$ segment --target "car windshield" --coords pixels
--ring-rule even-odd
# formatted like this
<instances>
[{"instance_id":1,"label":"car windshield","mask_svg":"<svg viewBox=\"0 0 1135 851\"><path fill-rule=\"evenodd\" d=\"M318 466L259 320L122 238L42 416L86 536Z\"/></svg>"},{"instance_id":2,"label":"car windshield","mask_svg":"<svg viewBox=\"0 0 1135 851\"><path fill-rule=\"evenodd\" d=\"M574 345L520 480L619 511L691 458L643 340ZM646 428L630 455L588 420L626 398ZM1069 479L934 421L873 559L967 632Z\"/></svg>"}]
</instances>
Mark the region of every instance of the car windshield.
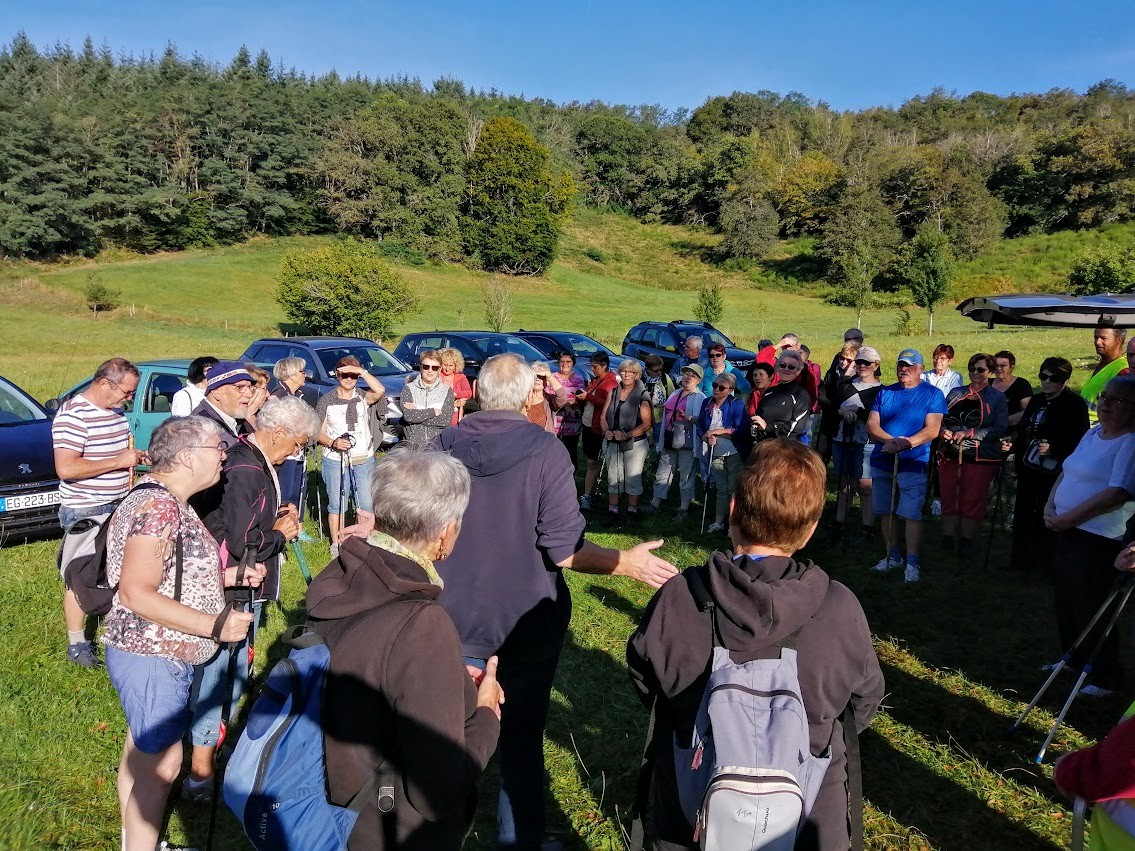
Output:
<instances>
[{"instance_id":1,"label":"car windshield","mask_svg":"<svg viewBox=\"0 0 1135 851\"><path fill-rule=\"evenodd\" d=\"M45 415L31 399L22 391L4 379L0 378L0 425L6 425L38 421L48 419Z\"/></svg>"},{"instance_id":2,"label":"car windshield","mask_svg":"<svg viewBox=\"0 0 1135 851\"><path fill-rule=\"evenodd\" d=\"M387 376L409 371L406 366L380 347L373 345L358 344L360 345L340 346L317 350L317 354L325 370L331 374L339 360L347 355L351 355L358 359L364 369L376 376Z\"/></svg>"},{"instance_id":3,"label":"car windshield","mask_svg":"<svg viewBox=\"0 0 1135 851\"><path fill-rule=\"evenodd\" d=\"M716 330L699 328L696 329L690 328L688 329L683 329L683 340L687 337L693 335L701 336L703 343L703 348L707 348L712 344L720 344L727 347L734 347L733 342Z\"/></svg>"},{"instance_id":4,"label":"car windshield","mask_svg":"<svg viewBox=\"0 0 1135 851\"><path fill-rule=\"evenodd\" d=\"M510 353L518 355L529 361L542 361L547 359L535 347L521 338L505 334L495 334L490 336L476 337L471 337L472 342L488 357L504 353Z\"/></svg>"},{"instance_id":5,"label":"car windshield","mask_svg":"<svg viewBox=\"0 0 1135 851\"><path fill-rule=\"evenodd\" d=\"M580 335L567 335L567 339L573 352L578 359L586 359L597 352L601 351L607 354L612 359L618 356L611 350L592 339L588 337Z\"/></svg>"}]
</instances>

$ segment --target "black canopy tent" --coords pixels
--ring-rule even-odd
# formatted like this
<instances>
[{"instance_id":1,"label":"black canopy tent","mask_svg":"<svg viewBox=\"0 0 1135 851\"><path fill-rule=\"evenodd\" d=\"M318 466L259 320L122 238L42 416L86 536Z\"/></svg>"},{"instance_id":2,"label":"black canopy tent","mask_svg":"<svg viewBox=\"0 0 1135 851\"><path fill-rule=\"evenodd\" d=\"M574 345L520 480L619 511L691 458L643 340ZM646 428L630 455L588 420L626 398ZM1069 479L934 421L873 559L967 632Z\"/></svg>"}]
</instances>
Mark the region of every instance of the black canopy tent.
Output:
<instances>
[{"instance_id":1,"label":"black canopy tent","mask_svg":"<svg viewBox=\"0 0 1135 851\"><path fill-rule=\"evenodd\" d=\"M998 324L1049 327L1095 328L1100 326L1123 327L1135 327L1135 294L1117 295L1074 296L1063 294L1011 294L1007 295L968 298L955 308L964 316L986 324L991 328Z\"/></svg>"}]
</instances>

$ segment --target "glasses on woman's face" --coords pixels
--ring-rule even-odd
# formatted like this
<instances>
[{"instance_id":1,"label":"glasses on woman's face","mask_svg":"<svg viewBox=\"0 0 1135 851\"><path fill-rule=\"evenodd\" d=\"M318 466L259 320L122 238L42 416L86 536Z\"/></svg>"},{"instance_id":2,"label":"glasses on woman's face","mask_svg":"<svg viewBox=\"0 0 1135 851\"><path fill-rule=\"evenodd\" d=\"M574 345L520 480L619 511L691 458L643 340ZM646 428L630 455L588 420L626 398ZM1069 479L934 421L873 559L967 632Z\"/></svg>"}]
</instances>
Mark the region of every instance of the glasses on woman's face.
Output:
<instances>
[{"instance_id":1,"label":"glasses on woman's face","mask_svg":"<svg viewBox=\"0 0 1135 851\"><path fill-rule=\"evenodd\" d=\"M635 377L639 375L638 371L634 370L620 370L618 374L624 377Z\"/></svg>"},{"instance_id":2,"label":"glasses on woman's face","mask_svg":"<svg viewBox=\"0 0 1135 851\"><path fill-rule=\"evenodd\" d=\"M435 371L439 371L441 367L437 364L428 364L422 363L420 367L422 371L432 372Z\"/></svg>"},{"instance_id":3,"label":"glasses on woman's face","mask_svg":"<svg viewBox=\"0 0 1135 851\"><path fill-rule=\"evenodd\" d=\"M1060 375L1046 372L1042 372L1037 376L1041 382L1048 382L1064 384L1066 379Z\"/></svg>"},{"instance_id":4,"label":"glasses on woman's face","mask_svg":"<svg viewBox=\"0 0 1135 851\"><path fill-rule=\"evenodd\" d=\"M732 390L731 385L718 383L713 383L712 387L714 391L728 391Z\"/></svg>"},{"instance_id":5,"label":"glasses on woman's face","mask_svg":"<svg viewBox=\"0 0 1135 851\"><path fill-rule=\"evenodd\" d=\"M777 365L777 369L782 371L793 372L799 371L801 369L800 365L793 363L780 363Z\"/></svg>"},{"instance_id":6,"label":"glasses on woman's face","mask_svg":"<svg viewBox=\"0 0 1135 851\"><path fill-rule=\"evenodd\" d=\"M874 367L874 361L856 359L854 362L856 366L860 368L869 367Z\"/></svg>"},{"instance_id":7,"label":"glasses on woman's face","mask_svg":"<svg viewBox=\"0 0 1135 851\"><path fill-rule=\"evenodd\" d=\"M709 358L714 360L718 359L722 359L725 357L724 353L719 352L709 353Z\"/></svg>"},{"instance_id":8,"label":"glasses on woman's face","mask_svg":"<svg viewBox=\"0 0 1135 851\"><path fill-rule=\"evenodd\" d=\"M1131 405L1135 400L1127 397L1109 394L1100 394L1097 398L1097 407L1107 405L1107 406L1118 405Z\"/></svg>"},{"instance_id":9,"label":"glasses on woman's face","mask_svg":"<svg viewBox=\"0 0 1135 851\"><path fill-rule=\"evenodd\" d=\"M976 366L972 367L969 367L969 374L984 374L989 371L986 367L982 366Z\"/></svg>"},{"instance_id":10,"label":"glasses on woman's face","mask_svg":"<svg viewBox=\"0 0 1135 851\"><path fill-rule=\"evenodd\" d=\"M995 366L995 371L1000 372L1007 371L1011 369L1011 365L1007 362L998 362Z\"/></svg>"}]
</instances>

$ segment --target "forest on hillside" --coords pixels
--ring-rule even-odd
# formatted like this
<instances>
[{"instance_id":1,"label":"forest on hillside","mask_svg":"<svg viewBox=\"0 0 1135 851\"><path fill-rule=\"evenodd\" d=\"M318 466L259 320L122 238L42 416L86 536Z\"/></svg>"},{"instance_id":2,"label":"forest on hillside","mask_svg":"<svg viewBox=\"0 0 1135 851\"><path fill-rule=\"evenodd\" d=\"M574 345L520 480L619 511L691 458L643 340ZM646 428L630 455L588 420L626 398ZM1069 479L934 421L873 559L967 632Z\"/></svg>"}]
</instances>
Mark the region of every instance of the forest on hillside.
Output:
<instances>
[{"instance_id":1,"label":"forest on hillside","mask_svg":"<svg viewBox=\"0 0 1135 851\"><path fill-rule=\"evenodd\" d=\"M713 98L691 111L590 102L565 104L467 88L462 82L303 75L243 49L226 65L181 55L172 44L159 55L121 57L91 43L37 48L21 33L0 50L0 257L46 259L116 246L142 252L231 243L258 234L344 233L391 242L407 251L509 273L540 273L553 259L559 230L572 203L622 211L645 221L707 226L722 233L719 261L740 263L766 255L779 238L813 237L834 281L875 278L924 232L959 260L972 258L1004 238L1126 221L1135 217L1135 91L1109 79L1081 94L1067 89L1003 96L933 91L898 106L843 113L799 93L738 92Z\"/></svg>"}]
</instances>

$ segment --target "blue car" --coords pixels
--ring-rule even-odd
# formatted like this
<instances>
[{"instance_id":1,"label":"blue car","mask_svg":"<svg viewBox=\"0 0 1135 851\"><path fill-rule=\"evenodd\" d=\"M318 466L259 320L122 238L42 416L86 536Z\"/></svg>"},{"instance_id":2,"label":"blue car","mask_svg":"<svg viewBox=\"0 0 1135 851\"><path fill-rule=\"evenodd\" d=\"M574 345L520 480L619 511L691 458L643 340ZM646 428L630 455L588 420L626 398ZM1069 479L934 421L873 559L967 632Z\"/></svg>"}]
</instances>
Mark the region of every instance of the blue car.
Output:
<instances>
[{"instance_id":1,"label":"blue car","mask_svg":"<svg viewBox=\"0 0 1135 851\"><path fill-rule=\"evenodd\" d=\"M0 544L19 543L33 536L58 533L59 480L54 465L50 414L42 405L14 384L0 377Z\"/></svg>"},{"instance_id":2,"label":"blue car","mask_svg":"<svg viewBox=\"0 0 1135 851\"><path fill-rule=\"evenodd\" d=\"M590 337L579 333L564 331L529 331L521 328L515 335L525 340L554 362L559 352L566 351L572 352L576 358L576 371L582 375L585 381L590 381L592 377L588 365L591 356L597 352L606 353L609 359L609 368L615 371L622 360L629 359L627 355L619 354ZM630 357L635 360L645 372L645 364L641 359Z\"/></svg>"}]
</instances>

